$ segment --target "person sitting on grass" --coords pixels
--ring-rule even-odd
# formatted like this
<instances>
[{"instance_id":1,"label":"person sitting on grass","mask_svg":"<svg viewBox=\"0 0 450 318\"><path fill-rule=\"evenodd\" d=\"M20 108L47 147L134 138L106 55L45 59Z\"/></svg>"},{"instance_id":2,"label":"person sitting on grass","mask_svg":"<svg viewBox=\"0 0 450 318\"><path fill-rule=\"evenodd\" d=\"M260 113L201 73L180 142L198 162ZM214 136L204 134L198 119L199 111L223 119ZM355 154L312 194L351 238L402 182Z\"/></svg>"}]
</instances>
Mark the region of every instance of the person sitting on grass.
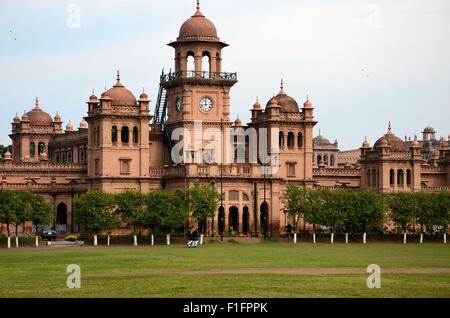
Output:
<instances>
[{"instance_id":1,"label":"person sitting on grass","mask_svg":"<svg viewBox=\"0 0 450 318\"><path fill-rule=\"evenodd\" d=\"M192 239L193 243L192 245L193 247L197 247L198 246L198 242L199 234L197 229L193 231L192 234Z\"/></svg>"},{"instance_id":2,"label":"person sitting on grass","mask_svg":"<svg viewBox=\"0 0 450 318\"><path fill-rule=\"evenodd\" d=\"M189 228L188 232L187 233L187 246L189 247L193 247L194 242L193 237L193 233L192 228Z\"/></svg>"}]
</instances>

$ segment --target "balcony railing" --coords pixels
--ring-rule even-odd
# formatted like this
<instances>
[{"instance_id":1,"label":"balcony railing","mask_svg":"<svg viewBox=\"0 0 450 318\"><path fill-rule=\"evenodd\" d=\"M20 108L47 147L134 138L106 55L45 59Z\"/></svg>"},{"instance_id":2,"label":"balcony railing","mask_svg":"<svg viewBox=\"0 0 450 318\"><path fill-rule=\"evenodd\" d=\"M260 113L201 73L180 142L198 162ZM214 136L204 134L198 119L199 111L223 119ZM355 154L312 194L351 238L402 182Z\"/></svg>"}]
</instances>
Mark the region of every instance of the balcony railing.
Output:
<instances>
[{"instance_id":1,"label":"balcony railing","mask_svg":"<svg viewBox=\"0 0 450 318\"><path fill-rule=\"evenodd\" d=\"M176 71L178 72L173 72L166 74L161 75L161 83L165 83L170 81L189 78L196 79L209 79L216 80L233 81L237 81L237 73L213 72L209 72L203 71L199 72L195 71Z\"/></svg>"}]
</instances>

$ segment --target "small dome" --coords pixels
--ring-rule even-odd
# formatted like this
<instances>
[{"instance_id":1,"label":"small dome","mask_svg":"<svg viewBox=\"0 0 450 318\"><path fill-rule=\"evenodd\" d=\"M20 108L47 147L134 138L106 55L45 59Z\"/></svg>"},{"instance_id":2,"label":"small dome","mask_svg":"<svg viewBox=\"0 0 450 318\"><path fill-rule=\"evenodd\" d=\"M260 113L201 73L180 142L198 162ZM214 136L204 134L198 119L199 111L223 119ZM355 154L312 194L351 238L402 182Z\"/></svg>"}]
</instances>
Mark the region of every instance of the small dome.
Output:
<instances>
[{"instance_id":1,"label":"small dome","mask_svg":"<svg viewBox=\"0 0 450 318\"><path fill-rule=\"evenodd\" d=\"M261 105L259 102L258 97L256 101L253 105L253 109L258 110L260 110L262 106Z\"/></svg>"},{"instance_id":2,"label":"small dome","mask_svg":"<svg viewBox=\"0 0 450 318\"><path fill-rule=\"evenodd\" d=\"M281 112L288 113L300 113L298 104L295 99L294 99L286 94L284 90L284 86L283 79L281 83L280 91L277 96L276 96L272 99L276 99L277 102L280 107L281 105ZM271 101L266 105L269 106Z\"/></svg>"},{"instance_id":3,"label":"small dome","mask_svg":"<svg viewBox=\"0 0 450 318\"><path fill-rule=\"evenodd\" d=\"M21 118L22 121L29 121L29 117L28 117L27 113L24 113Z\"/></svg>"},{"instance_id":4,"label":"small dome","mask_svg":"<svg viewBox=\"0 0 450 318\"><path fill-rule=\"evenodd\" d=\"M319 135L315 138L313 140L314 144L319 145L331 145L331 143L328 139L324 137L319 133Z\"/></svg>"},{"instance_id":5,"label":"small dome","mask_svg":"<svg viewBox=\"0 0 450 318\"><path fill-rule=\"evenodd\" d=\"M61 117L58 112L54 118L55 123L56 122L60 122L62 118Z\"/></svg>"},{"instance_id":6,"label":"small dome","mask_svg":"<svg viewBox=\"0 0 450 318\"><path fill-rule=\"evenodd\" d=\"M47 126L51 126L53 121L51 116L47 113L43 111L42 110L39 105L39 101L37 97L36 98L35 107L34 107L32 111L31 111L26 114L31 124L32 125Z\"/></svg>"},{"instance_id":7,"label":"small dome","mask_svg":"<svg viewBox=\"0 0 450 318\"><path fill-rule=\"evenodd\" d=\"M140 95L140 100L148 100L149 99L148 95L144 92Z\"/></svg>"},{"instance_id":8,"label":"small dome","mask_svg":"<svg viewBox=\"0 0 450 318\"><path fill-rule=\"evenodd\" d=\"M368 141L367 137L366 137L362 144L362 148L370 148L370 145Z\"/></svg>"},{"instance_id":9,"label":"small dome","mask_svg":"<svg viewBox=\"0 0 450 318\"><path fill-rule=\"evenodd\" d=\"M115 106L135 106L136 104L136 99L132 92L125 88L120 82L120 74L118 70L117 75L117 83L110 89L102 93L102 98L110 97L112 100L112 105Z\"/></svg>"},{"instance_id":10,"label":"small dome","mask_svg":"<svg viewBox=\"0 0 450 318\"><path fill-rule=\"evenodd\" d=\"M238 116L234 123L234 125L239 127L242 126L242 122L239 117L240 116Z\"/></svg>"},{"instance_id":11,"label":"small dome","mask_svg":"<svg viewBox=\"0 0 450 318\"><path fill-rule=\"evenodd\" d=\"M97 101L98 99L96 95L95 96L94 91L90 97L89 96L89 101Z\"/></svg>"},{"instance_id":12,"label":"small dome","mask_svg":"<svg viewBox=\"0 0 450 318\"><path fill-rule=\"evenodd\" d=\"M82 120L81 121L79 127L79 129L86 129L88 128L88 124L84 119Z\"/></svg>"},{"instance_id":13,"label":"small dome","mask_svg":"<svg viewBox=\"0 0 450 318\"><path fill-rule=\"evenodd\" d=\"M179 36L178 40L197 38L198 39L207 39L211 40L220 41L217 34L217 30L214 24L201 13L199 5L198 4L196 13L189 19L183 23L181 27L179 32Z\"/></svg>"},{"instance_id":14,"label":"small dome","mask_svg":"<svg viewBox=\"0 0 450 318\"><path fill-rule=\"evenodd\" d=\"M313 106L312 102L309 100L309 97L304 103L304 108L312 108Z\"/></svg>"},{"instance_id":15,"label":"small dome","mask_svg":"<svg viewBox=\"0 0 450 318\"><path fill-rule=\"evenodd\" d=\"M13 120L15 122L20 122L20 118L17 113L16 114Z\"/></svg>"},{"instance_id":16,"label":"small dome","mask_svg":"<svg viewBox=\"0 0 450 318\"><path fill-rule=\"evenodd\" d=\"M279 104L277 99L274 97L268 102L267 106L277 106Z\"/></svg>"},{"instance_id":17,"label":"small dome","mask_svg":"<svg viewBox=\"0 0 450 318\"><path fill-rule=\"evenodd\" d=\"M66 131L72 132L74 127L73 126L70 120L69 122L66 126Z\"/></svg>"},{"instance_id":18,"label":"small dome","mask_svg":"<svg viewBox=\"0 0 450 318\"><path fill-rule=\"evenodd\" d=\"M433 127L429 126L425 128L423 132L426 133L435 133L435 131Z\"/></svg>"},{"instance_id":19,"label":"small dome","mask_svg":"<svg viewBox=\"0 0 450 318\"><path fill-rule=\"evenodd\" d=\"M12 160L12 155L9 151L9 148L6 152L5 154L4 152L4 159L5 161L9 161Z\"/></svg>"},{"instance_id":20,"label":"small dome","mask_svg":"<svg viewBox=\"0 0 450 318\"><path fill-rule=\"evenodd\" d=\"M379 139L377 141L374 145L374 148L377 148L381 146L386 146L386 144L391 147L391 150L395 152L403 152L408 151L406 143L398 137L397 137L392 133L391 129L391 125L389 123L389 128L388 133Z\"/></svg>"}]
</instances>

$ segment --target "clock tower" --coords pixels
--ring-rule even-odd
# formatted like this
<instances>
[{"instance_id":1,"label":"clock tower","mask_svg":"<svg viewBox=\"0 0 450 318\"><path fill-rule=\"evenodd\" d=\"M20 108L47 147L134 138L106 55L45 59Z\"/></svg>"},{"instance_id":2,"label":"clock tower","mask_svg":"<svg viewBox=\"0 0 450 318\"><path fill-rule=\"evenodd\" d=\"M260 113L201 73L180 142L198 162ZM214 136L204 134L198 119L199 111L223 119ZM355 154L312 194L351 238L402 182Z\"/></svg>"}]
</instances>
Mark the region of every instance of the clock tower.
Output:
<instances>
[{"instance_id":1,"label":"clock tower","mask_svg":"<svg viewBox=\"0 0 450 318\"><path fill-rule=\"evenodd\" d=\"M228 46L226 43L222 42L218 36L216 28L213 23L202 14L199 1L197 1L197 9L194 15L181 26L177 41L167 44L175 49L175 70L167 74L163 74L161 78L161 87L166 93L165 110L167 117L165 121L165 127L169 133L177 128L193 129L195 121L201 121L203 129L230 127L230 98L229 93L232 86L237 83L237 73L228 73L222 72L222 49Z\"/></svg>"}]
</instances>

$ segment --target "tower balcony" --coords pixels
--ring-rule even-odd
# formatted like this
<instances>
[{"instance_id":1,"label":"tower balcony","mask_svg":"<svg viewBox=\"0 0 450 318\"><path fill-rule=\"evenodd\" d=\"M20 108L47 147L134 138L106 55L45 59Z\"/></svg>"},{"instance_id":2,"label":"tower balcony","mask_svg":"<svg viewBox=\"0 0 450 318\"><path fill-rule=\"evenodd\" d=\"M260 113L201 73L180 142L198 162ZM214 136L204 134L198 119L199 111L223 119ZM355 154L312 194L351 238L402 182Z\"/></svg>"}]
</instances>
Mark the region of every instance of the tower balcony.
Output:
<instances>
[{"instance_id":1,"label":"tower balcony","mask_svg":"<svg viewBox=\"0 0 450 318\"><path fill-rule=\"evenodd\" d=\"M233 86L237 81L237 73L218 72L196 71L177 71L175 72L171 72L167 74L162 74L160 83L165 87L169 87L178 85L181 83L204 84L213 85L216 83L222 85L226 85Z\"/></svg>"}]
</instances>

